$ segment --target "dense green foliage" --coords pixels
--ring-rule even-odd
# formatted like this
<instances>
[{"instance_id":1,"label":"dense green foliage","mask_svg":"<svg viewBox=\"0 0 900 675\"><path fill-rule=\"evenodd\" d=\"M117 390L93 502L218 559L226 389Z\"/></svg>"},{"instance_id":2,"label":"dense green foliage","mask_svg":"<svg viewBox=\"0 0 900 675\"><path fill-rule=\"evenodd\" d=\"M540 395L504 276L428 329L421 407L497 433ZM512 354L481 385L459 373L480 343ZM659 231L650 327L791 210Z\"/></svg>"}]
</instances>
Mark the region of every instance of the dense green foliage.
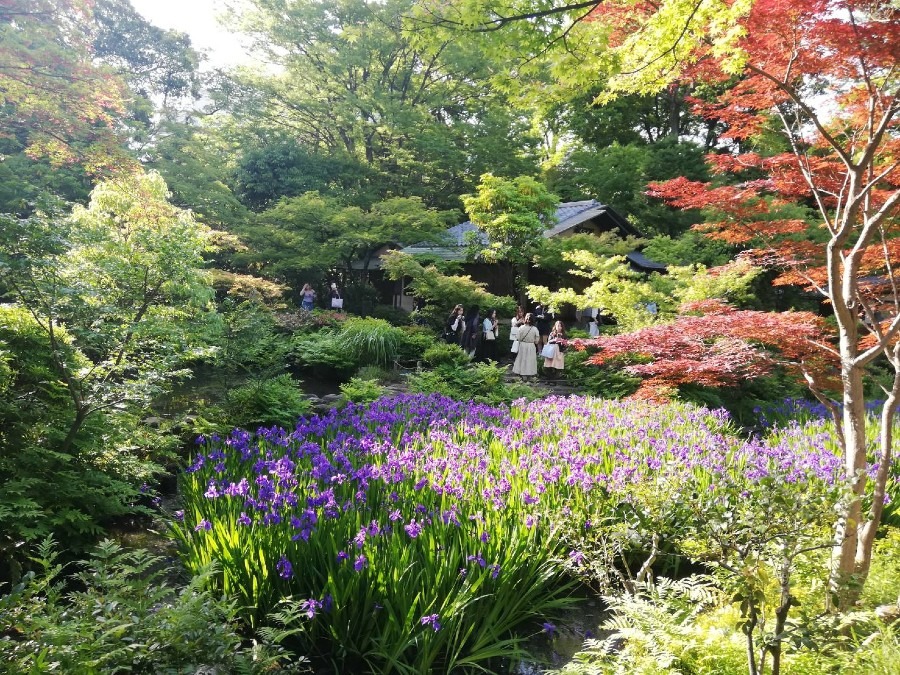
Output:
<instances>
[{"instance_id":1,"label":"dense green foliage","mask_svg":"<svg viewBox=\"0 0 900 675\"><path fill-rule=\"evenodd\" d=\"M96 417L71 451L61 450L72 415L71 401L58 373L58 365L45 330L25 309L14 305L0 305L0 396L0 476L0 556L7 563L0 575L15 577L21 557L20 545L53 535L70 549L79 550L101 533L103 523L114 517L130 512L140 484L151 479L158 466L146 460L155 445L156 456L163 456L164 441L149 430L144 434L134 432L135 416L123 414ZM87 358L74 350L62 366L75 372L88 365ZM72 336L60 329L58 339L70 344ZM128 444L135 449L131 452L117 451Z\"/></svg>"},{"instance_id":2,"label":"dense green foliage","mask_svg":"<svg viewBox=\"0 0 900 675\"><path fill-rule=\"evenodd\" d=\"M201 266L208 234L189 214L168 204L164 181L156 174L140 174L98 185L87 208L76 206L69 215L42 212L20 219L4 216L0 245L0 280L13 304L0 305L0 341L15 354L4 382L0 452L3 533L0 545L6 557L22 544L54 534L67 549L77 550L97 536L111 519L131 511L137 487L149 480L170 457L171 441L155 430L137 424L150 401L184 373L182 365L206 352L200 330L210 295Z\"/></svg>"},{"instance_id":3,"label":"dense green foliage","mask_svg":"<svg viewBox=\"0 0 900 675\"><path fill-rule=\"evenodd\" d=\"M266 66L211 72L187 35L153 26L126 0L2 0L0 6L0 532L0 631L0 670L19 672L277 672L279 652L258 646L260 636L318 658L325 667L408 673L510 669L528 637L564 605L576 581L607 594L609 640L592 640L564 673L657 673L820 672L892 672L900 655L896 631L882 626L872 608L896 604L900 474L870 450L895 446L900 355L883 290L896 275L896 102L888 94L898 69L886 3L740 2L607 2L247 0L228 15L229 28L249 36ZM682 319L688 303L727 302L730 307L837 314L856 369L842 408L833 402L836 372L804 353L740 381L698 375L701 365L735 373L743 364L727 360L688 364L676 349L671 407L630 403L654 357L627 351L595 367L600 341L566 351L565 385L608 401L548 398L540 387L508 383L506 365L472 362L464 350L438 340L451 307L494 309L506 320L528 296L568 319L575 308L602 307L609 337ZM105 541L85 562L75 562L113 526L141 526L190 452L208 453L184 480L185 522L175 526L192 579L169 587L161 570L168 562ZM810 291L827 287L825 269L810 267L831 235L818 225L848 213L864 239L834 246L866 269L822 306ZM594 235L577 228L547 240L559 202L586 198L616 207L643 236ZM845 509L844 558L858 573L842 598L861 597L853 612L833 615L825 587L836 512ZM781 99L751 81L777 58L781 24L803 33L792 76L769 78ZM467 218L483 231L449 260L395 251L410 244L447 245L446 228ZM738 357L780 337L756 332L745 342L702 331L693 343ZM811 414L795 375L800 371L844 427ZM283 513L258 491L277 476L276 497L298 496L301 511ZM665 274L638 273L625 256L635 251L669 266ZM855 432L856 454L841 474L835 438ZM890 394L881 434L861 403ZM196 433L225 434L238 427L228 446L194 444ZM316 310L294 309L304 283L316 288ZM397 389L415 393L393 413L384 393ZM345 299L344 310L327 310L332 282ZM391 304L391 296L416 299L412 314ZM865 543L848 557L857 521ZM877 227L858 228L856 204ZM844 113L872 95L867 114ZM375 415L338 430L335 420ZM846 500L847 479L854 480L859 500ZM867 550L878 533L867 584ZM834 200L846 186L863 192Z\"/></svg>"},{"instance_id":4,"label":"dense green foliage","mask_svg":"<svg viewBox=\"0 0 900 675\"><path fill-rule=\"evenodd\" d=\"M245 647L237 625L238 607L234 601L209 591L208 582L216 573L215 565L200 571L180 590L170 584L160 566L162 559L143 551L130 551L109 540L102 541L74 575L75 589L67 590L66 568L59 563L53 540L47 539L38 547L37 572L31 572L5 596L0 597L0 612L4 617L4 631L0 639L0 652L5 672L49 673L54 672L87 673L101 672L190 673L206 667L245 673L279 672L277 651L260 646Z\"/></svg>"},{"instance_id":5,"label":"dense green foliage","mask_svg":"<svg viewBox=\"0 0 900 675\"><path fill-rule=\"evenodd\" d=\"M251 381L229 390L224 401L225 423L232 427L239 427L254 429L263 426L279 425L288 428L296 423L297 418L309 410L309 403L295 380L290 375L282 374L273 378Z\"/></svg>"}]
</instances>

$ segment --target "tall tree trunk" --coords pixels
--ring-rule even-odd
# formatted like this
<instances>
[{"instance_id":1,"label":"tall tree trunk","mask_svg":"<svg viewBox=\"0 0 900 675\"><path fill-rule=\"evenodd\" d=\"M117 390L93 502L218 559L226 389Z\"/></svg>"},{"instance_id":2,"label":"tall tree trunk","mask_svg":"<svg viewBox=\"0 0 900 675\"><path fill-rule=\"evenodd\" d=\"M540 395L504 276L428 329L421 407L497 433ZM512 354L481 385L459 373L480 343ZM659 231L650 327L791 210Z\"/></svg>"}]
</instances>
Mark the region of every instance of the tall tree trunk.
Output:
<instances>
[{"instance_id":1,"label":"tall tree trunk","mask_svg":"<svg viewBox=\"0 0 900 675\"><path fill-rule=\"evenodd\" d=\"M772 668L771 675L780 675L783 641L782 637L793 601L791 590L791 570L793 562L793 555L789 555L785 550L785 557L782 563L779 580L780 590L780 603L775 612L776 623L774 640L769 649L772 656Z\"/></svg>"},{"instance_id":2,"label":"tall tree trunk","mask_svg":"<svg viewBox=\"0 0 900 675\"><path fill-rule=\"evenodd\" d=\"M893 385L882 410L880 424L878 469L874 478L872 504L868 519L860 527L854 564L856 574L860 581L860 586L865 580L869 571L876 532L881 521L886 493L886 485L889 477L892 460L893 426L897 408L900 403L900 371L895 373ZM900 345L894 347L895 357L900 350Z\"/></svg>"},{"instance_id":3,"label":"tall tree trunk","mask_svg":"<svg viewBox=\"0 0 900 675\"><path fill-rule=\"evenodd\" d=\"M527 263L523 264L510 263L509 268L509 282L512 295L523 308L527 312L528 298L526 293L526 289L529 280Z\"/></svg>"},{"instance_id":4,"label":"tall tree trunk","mask_svg":"<svg viewBox=\"0 0 900 675\"><path fill-rule=\"evenodd\" d=\"M74 441L82 427L85 421L90 413L90 409L85 406L80 405L76 407L75 416L70 426L66 436L61 444L60 451L67 454L70 454Z\"/></svg>"},{"instance_id":5,"label":"tall tree trunk","mask_svg":"<svg viewBox=\"0 0 900 675\"><path fill-rule=\"evenodd\" d=\"M681 108L682 100L681 89L677 84L673 84L668 88L669 120L669 125L668 136L677 141L681 133Z\"/></svg>"},{"instance_id":6,"label":"tall tree trunk","mask_svg":"<svg viewBox=\"0 0 900 675\"><path fill-rule=\"evenodd\" d=\"M840 514L836 528L833 570L830 589L837 599L837 607L843 611L853 605L858 596L859 585L854 578L857 572L856 557L859 529L862 523L862 498L866 483L866 444L865 431L866 415L863 391L863 368L848 363L855 357L851 349L845 350L845 341L842 335L841 343L843 399L843 438L845 475L852 483L852 496Z\"/></svg>"}]
</instances>

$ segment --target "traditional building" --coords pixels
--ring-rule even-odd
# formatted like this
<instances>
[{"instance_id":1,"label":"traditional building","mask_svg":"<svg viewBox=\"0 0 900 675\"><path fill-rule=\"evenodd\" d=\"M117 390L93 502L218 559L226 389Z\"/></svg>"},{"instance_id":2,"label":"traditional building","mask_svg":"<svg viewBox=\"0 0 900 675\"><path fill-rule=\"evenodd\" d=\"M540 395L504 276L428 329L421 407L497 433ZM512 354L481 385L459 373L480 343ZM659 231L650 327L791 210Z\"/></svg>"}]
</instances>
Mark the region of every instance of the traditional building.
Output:
<instances>
[{"instance_id":1,"label":"traditional building","mask_svg":"<svg viewBox=\"0 0 900 675\"><path fill-rule=\"evenodd\" d=\"M496 265L484 262L466 262L468 250L473 237L484 245L488 243L487 235L469 220L448 229L444 241L439 244L420 243L402 248L401 252L463 263L461 273L470 275L474 280L485 283L490 291L499 295L513 295L515 290L508 288L509 280ZM544 232L545 238L566 237L578 234L599 234L613 231L621 237L633 236L640 237L640 232L620 214L611 207L595 200L561 203L556 212L556 224ZM626 256L633 269L642 273L665 272L665 265L651 261L638 251L633 251ZM393 305L410 310L414 307L412 298L407 295L403 284L399 283L394 287ZM536 283L545 283L539 270L535 270L532 280Z\"/></svg>"}]
</instances>

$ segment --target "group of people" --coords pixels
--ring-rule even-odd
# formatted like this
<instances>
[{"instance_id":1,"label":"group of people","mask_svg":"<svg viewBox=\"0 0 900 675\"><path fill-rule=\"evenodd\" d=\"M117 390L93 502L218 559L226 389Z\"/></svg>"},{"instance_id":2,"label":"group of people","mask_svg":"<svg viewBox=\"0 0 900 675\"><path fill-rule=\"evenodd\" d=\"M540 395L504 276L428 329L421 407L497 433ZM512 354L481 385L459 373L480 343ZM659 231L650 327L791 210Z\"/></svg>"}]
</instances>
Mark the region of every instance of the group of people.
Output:
<instances>
[{"instance_id":1,"label":"group of people","mask_svg":"<svg viewBox=\"0 0 900 675\"><path fill-rule=\"evenodd\" d=\"M517 306L515 315L510 321L510 352L515 355L512 372L524 380L536 377L538 355L544 358L544 370L564 370L565 328L561 321L552 322L552 316L543 305L537 304L532 312L525 313L521 306ZM478 360L498 360L498 320L496 310L490 310L483 318L478 307L472 308L467 315L462 305L458 303L449 314L444 329L444 337L447 342L457 344Z\"/></svg>"},{"instance_id":2,"label":"group of people","mask_svg":"<svg viewBox=\"0 0 900 675\"><path fill-rule=\"evenodd\" d=\"M499 324L496 310L489 310L483 317L478 307L472 308L466 315L462 304L457 304L450 313L445 326L444 335L445 340L452 344L457 344L478 360L497 360L498 356L497 342L499 335Z\"/></svg>"},{"instance_id":3,"label":"group of people","mask_svg":"<svg viewBox=\"0 0 900 675\"><path fill-rule=\"evenodd\" d=\"M553 371L561 372L564 368L564 356L566 336L564 324L560 321L553 322L552 316L545 306L538 302L531 313L525 313L521 307L517 306L516 315L511 322L510 339L512 343L511 351L516 354L512 372L525 380L536 377L538 356L544 358L544 372Z\"/></svg>"},{"instance_id":4,"label":"group of people","mask_svg":"<svg viewBox=\"0 0 900 675\"><path fill-rule=\"evenodd\" d=\"M314 310L317 293L309 283L305 283L301 291L301 307L305 310L310 311ZM329 290L330 305L332 309L343 309L343 299L339 289L336 283L331 283Z\"/></svg>"}]
</instances>

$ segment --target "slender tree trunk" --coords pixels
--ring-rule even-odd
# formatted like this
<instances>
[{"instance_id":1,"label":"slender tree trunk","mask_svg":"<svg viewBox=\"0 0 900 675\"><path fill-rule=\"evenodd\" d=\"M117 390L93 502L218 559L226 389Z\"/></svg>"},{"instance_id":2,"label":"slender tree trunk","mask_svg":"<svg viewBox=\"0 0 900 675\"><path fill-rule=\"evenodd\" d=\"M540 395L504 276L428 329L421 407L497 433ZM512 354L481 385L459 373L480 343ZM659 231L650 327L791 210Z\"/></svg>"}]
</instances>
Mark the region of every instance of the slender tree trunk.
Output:
<instances>
[{"instance_id":1,"label":"slender tree trunk","mask_svg":"<svg viewBox=\"0 0 900 675\"><path fill-rule=\"evenodd\" d=\"M776 621L774 642L769 649L772 656L772 675L780 675L780 671L782 651L782 637L793 600L791 593L790 575L793 559L787 556L782 562L782 567L780 571L780 603L775 612Z\"/></svg>"},{"instance_id":2,"label":"slender tree trunk","mask_svg":"<svg viewBox=\"0 0 900 675\"><path fill-rule=\"evenodd\" d=\"M889 477L892 460L893 426L897 408L900 403L900 371L895 373L893 385L881 413L879 443L880 455L878 459L879 465L874 480L872 504L868 519L860 528L855 559L855 572L860 581L860 586L865 580L869 571L875 537L883 513L887 482ZM894 351L900 351L899 345Z\"/></svg>"},{"instance_id":3,"label":"slender tree trunk","mask_svg":"<svg viewBox=\"0 0 900 675\"><path fill-rule=\"evenodd\" d=\"M526 293L526 289L529 280L528 273L528 264L515 264L511 263L509 267L509 281L512 294L517 298L520 305L524 308L526 308L528 300Z\"/></svg>"},{"instance_id":4,"label":"slender tree trunk","mask_svg":"<svg viewBox=\"0 0 900 675\"><path fill-rule=\"evenodd\" d=\"M66 436L61 445L60 451L69 455L75 439L82 427L85 421L90 413L90 409L84 406L76 406L75 416L70 426Z\"/></svg>"},{"instance_id":5,"label":"slender tree trunk","mask_svg":"<svg viewBox=\"0 0 900 675\"><path fill-rule=\"evenodd\" d=\"M862 371L860 367L844 367L842 375L844 412L843 420L845 463L845 474L851 482L852 496L839 518L836 530L833 574L830 588L837 598L837 608L845 610L852 606L858 597L861 588L856 577L857 570L856 557L860 526L862 525L862 498L866 484L866 446L865 427L866 419Z\"/></svg>"},{"instance_id":6,"label":"slender tree trunk","mask_svg":"<svg viewBox=\"0 0 900 675\"><path fill-rule=\"evenodd\" d=\"M670 86L668 91L669 117L669 126L668 135L676 141L679 139L681 132L681 105L682 101L681 88L676 84Z\"/></svg>"},{"instance_id":7,"label":"slender tree trunk","mask_svg":"<svg viewBox=\"0 0 900 675\"><path fill-rule=\"evenodd\" d=\"M746 643L748 663L748 675L759 675L756 656L753 636L757 623L757 615L755 606L751 606L750 615L743 629L746 635Z\"/></svg>"}]
</instances>

